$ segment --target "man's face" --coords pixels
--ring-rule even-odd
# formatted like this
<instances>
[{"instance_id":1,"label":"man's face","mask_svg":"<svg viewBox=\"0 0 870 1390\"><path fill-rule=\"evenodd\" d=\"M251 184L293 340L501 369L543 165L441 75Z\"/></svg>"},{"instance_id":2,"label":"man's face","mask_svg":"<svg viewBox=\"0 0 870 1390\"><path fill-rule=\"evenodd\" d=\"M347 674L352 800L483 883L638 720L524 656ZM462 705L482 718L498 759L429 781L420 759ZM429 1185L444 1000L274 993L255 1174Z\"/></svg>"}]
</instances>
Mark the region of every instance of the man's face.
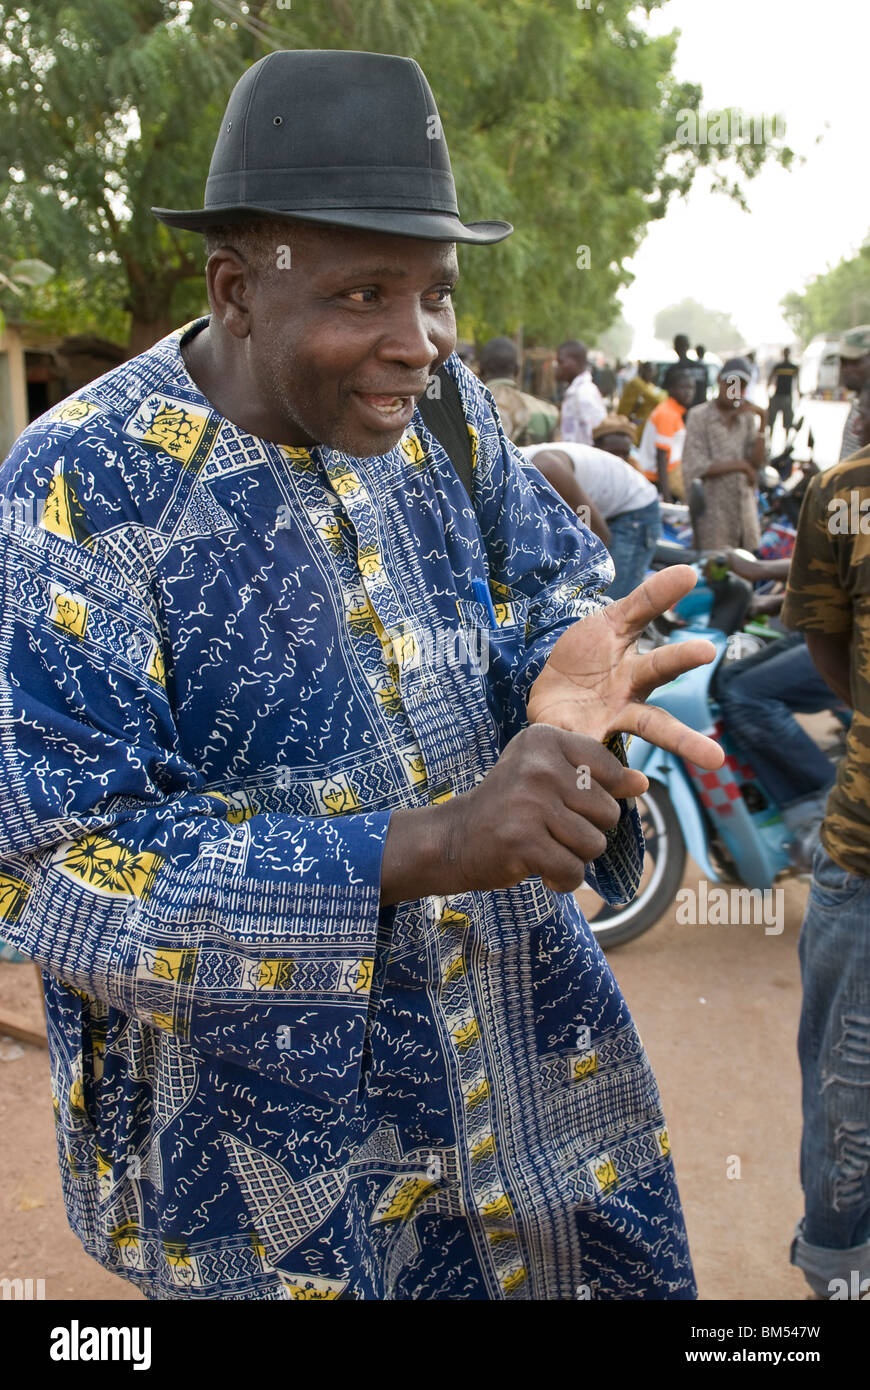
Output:
<instances>
[{"instance_id":1,"label":"man's face","mask_svg":"<svg viewBox=\"0 0 870 1390\"><path fill-rule=\"evenodd\" d=\"M451 293L459 274L454 245L349 229L313 227L289 223L285 239L290 248L290 267L248 277L246 292L249 332L242 336L247 383L254 396L252 411L264 423L259 432L280 442L327 445L360 458L388 453L398 442L431 375L451 353L457 340Z\"/></svg>"},{"instance_id":2,"label":"man's face","mask_svg":"<svg viewBox=\"0 0 870 1390\"><path fill-rule=\"evenodd\" d=\"M841 382L847 390L860 391L863 386L870 378L870 354L866 354L863 358L855 359L840 358L841 370Z\"/></svg>"},{"instance_id":3,"label":"man's face","mask_svg":"<svg viewBox=\"0 0 870 1390\"><path fill-rule=\"evenodd\" d=\"M720 403L735 409L739 407L746 394L748 383L741 377L736 375L720 376L718 399Z\"/></svg>"},{"instance_id":4,"label":"man's face","mask_svg":"<svg viewBox=\"0 0 870 1390\"><path fill-rule=\"evenodd\" d=\"M688 407L693 402L695 395L695 382L689 375L684 375L677 378L672 384L671 394L675 400L684 407Z\"/></svg>"},{"instance_id":5,"label":"man's face","mask_svg":"<svg viewBox=\"0 0 870 1390\"><path fill-rule=\"evenodd\" d=\"M560 349L557 353L555 372L556 380L566 383L570 382L585 369L586 361L580 359L574 354L564 352Z\"/></svg>"}]
</instances>

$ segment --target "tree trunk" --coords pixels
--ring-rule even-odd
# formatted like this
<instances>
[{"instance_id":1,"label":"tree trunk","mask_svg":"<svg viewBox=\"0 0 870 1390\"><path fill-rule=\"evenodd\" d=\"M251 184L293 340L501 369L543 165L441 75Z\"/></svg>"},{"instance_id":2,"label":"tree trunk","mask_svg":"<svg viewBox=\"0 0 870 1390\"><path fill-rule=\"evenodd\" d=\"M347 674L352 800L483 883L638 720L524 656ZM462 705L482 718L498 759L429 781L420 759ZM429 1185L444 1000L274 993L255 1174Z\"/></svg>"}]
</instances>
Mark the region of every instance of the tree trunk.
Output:
<instances>
[{"instance_id":1,"label":"tree trunk","mask_svg":"<svg viewBox=\"0 0 870 1390\"><path fill-rule=\"evenodd\" d=\"M167 312L157 316L137 314L134 307L128 340L129 356L133 357L147 349L179 325L175 324Z\"/></svg>"}]
</instances>

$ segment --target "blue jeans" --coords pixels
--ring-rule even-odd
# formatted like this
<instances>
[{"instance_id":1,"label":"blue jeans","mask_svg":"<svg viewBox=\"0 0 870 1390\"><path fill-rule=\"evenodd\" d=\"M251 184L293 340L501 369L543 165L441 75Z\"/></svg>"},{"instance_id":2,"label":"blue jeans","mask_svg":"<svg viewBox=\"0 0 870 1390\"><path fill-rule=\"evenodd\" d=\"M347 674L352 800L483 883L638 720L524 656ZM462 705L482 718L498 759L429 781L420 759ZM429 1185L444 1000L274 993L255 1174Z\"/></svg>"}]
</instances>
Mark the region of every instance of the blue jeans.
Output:
<instances>
[{"instance_id":1,"label":"blue jeans","mask_svg":"<svg viewBox=\"0 0 870 1390\"><path fill-rule=\"evenodd\" d=\"M803 996L798 1042L803 1088L803 1133L801 1149L801 1180L805 1197L805 1216L798 1226L791 1253L791 1262L803 1269L812 1290L826 1297L860 1298L860 1285L866 1280L865 1293L870 1293L870 929L870 879L840 868L820 845L814 857L812 885L799 943Z\"/></svg>"},{"instance_id":2,"label":"blue jeans","mask_svg":"<svg viewBox=\"0 0 870 1390\"><path fill-rule=\"evenodd\" d=\"M656 499L645 507L622 513L606 521L610 531L609 549L615 568L615 580L608 591L608 596L614 599L622 598L641 583L650 564L655 547L661 535L661 519L659 503Z\"/></svg>"},{"instance_id":3,"label":"blue jeans","mask_svg":"<svg viewBox=\"0 0 870 1390\"><path fill-rule=\"evenodd\" d=\"M795 712L811 713L837 706L841 703L816 671L802 635L794 632L748 657L720 668L715 688L726 730L779 807L830 788L836 776L833 764L793 717Z\"/></svg>"}]
</instances>

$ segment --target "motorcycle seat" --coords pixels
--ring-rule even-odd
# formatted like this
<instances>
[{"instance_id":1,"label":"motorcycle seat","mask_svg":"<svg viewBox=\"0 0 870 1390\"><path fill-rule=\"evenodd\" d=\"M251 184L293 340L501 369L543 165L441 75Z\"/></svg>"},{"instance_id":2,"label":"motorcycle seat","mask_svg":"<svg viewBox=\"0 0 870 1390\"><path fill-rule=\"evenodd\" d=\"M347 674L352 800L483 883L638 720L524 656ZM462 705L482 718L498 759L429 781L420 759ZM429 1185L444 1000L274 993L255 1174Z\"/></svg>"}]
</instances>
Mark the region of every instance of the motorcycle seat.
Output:
<instances>
[{"instance_id":1,"label":"motorcycle seat","mask_svg":"<svg viewBox=\"0 0 870 1390\"><path fill-rule=\"evenodd\" d=\"M700 560L702 552L668 541L658 541L651 562L652 569L661 569L676 564L693 564Z\"/></svg>"}]
</instances>

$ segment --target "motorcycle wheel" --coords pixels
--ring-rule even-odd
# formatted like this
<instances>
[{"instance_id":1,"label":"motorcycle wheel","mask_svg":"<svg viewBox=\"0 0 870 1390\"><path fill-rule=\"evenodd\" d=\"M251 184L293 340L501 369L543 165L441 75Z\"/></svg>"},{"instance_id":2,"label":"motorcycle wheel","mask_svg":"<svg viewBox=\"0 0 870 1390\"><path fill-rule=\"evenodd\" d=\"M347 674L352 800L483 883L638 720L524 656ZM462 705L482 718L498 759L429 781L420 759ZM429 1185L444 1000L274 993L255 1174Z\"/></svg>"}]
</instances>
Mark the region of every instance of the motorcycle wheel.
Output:
<instances>
[{"instance_id":1,"label":"motorcycle wheel","mask_svg":"<svg viewBox=\"0 0 870 1390\"><path fill-rule=\"evenodd\" d=\"M615 907L608 904L585 883L574 895L600 945L605 951L639 937L653 926L672 904L684 874L687 852L678 817L667 791L662 783L652 780L646 793L637 799L646 845L643 874L637 895L630 903Z\"/></svg>"}]
</instances>

